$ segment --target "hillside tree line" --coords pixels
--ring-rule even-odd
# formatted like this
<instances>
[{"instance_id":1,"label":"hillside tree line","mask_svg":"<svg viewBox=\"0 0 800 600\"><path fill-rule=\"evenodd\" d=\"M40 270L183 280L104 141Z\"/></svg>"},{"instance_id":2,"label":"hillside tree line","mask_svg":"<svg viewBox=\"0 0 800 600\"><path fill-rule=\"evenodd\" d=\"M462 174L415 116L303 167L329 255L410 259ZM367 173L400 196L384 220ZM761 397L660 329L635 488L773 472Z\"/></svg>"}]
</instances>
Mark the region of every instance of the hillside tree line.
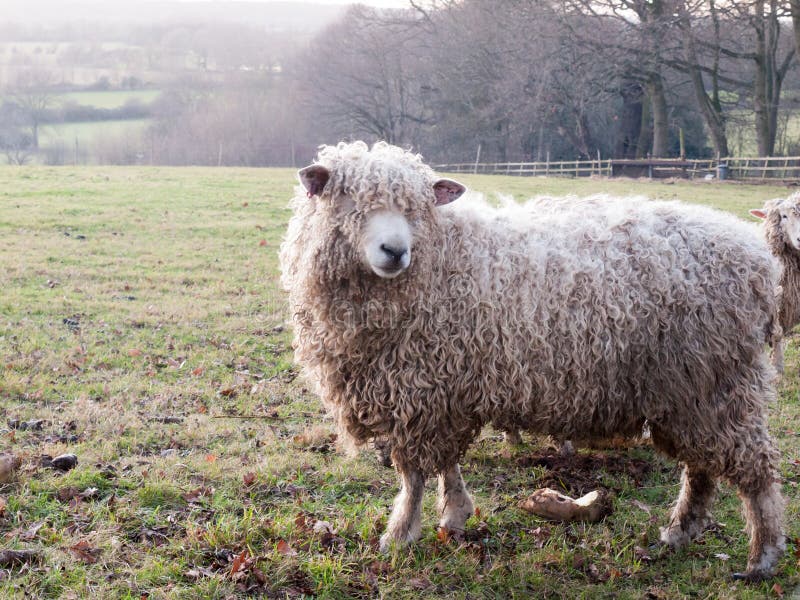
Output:
<instances>
[{"instance_id":1,"label":"hillside tree line","mask_svg":"<svg viewBox=\"0 0 800 600\"><path fill-rule=\"evenodd\" d=\"M410 0L407 9L389 10L353 5L336 21L304 39L283 35L278 43L241 24L131 29L126 35L148 50L144 62L152 66L167 49L192 52L198 67L159 84L162 95L144 114L141 106L126 107L135 118L149 117L149 125L139 139L103 139L96 150L102 162L263 166L300 165L311 159L317 145L345 139L384 140L419 150L432 162L567 160L579 158L704 157L748 153L761 155L800 154L800 128L794 129L800 98L800 72L797 68L800 39L800 0ZM0 107L0 143L7 153L36 148L41 124L59 117L42 86L18 85Z\"/></svg>"}]
</instances>

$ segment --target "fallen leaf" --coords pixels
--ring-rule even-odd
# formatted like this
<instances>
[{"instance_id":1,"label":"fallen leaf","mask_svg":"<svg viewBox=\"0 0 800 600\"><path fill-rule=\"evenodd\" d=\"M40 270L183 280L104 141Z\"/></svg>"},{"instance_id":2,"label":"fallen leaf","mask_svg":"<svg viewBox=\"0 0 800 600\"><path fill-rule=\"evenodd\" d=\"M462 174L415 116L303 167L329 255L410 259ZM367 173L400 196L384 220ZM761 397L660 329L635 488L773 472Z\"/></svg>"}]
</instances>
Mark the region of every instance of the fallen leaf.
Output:
<instances>
[{"instance_id":1,"label":"fallen leaf","mask_svg":"<svg viewBox=\"0 0 800 600\"><path fill-rule=\"evenodd\" d=\"M246 562L248 557L247 548L239 554L234 557L231 568L230 573L231 576L237 573L242 569Z\"/></svg>"},{"instance_id":2,"label":"fallen leaf","mask_svg":"<svg viewBox=\"0 0 800 600\"><path fill-rule=\"evenodd\" d=\"M13 454L0 454L0 484L11 481L16 471L19 467L21 463L21 460Z\"/></svg>"},{"instance_id":3,"label":"fallen leaf","mask_svg":"<svg viewBox=\"0 0 800 600\"><path fill-rule=\"evenodd\" d=\"M308 526L305 514L301 512L295 518L294 522L297 529L303 531L308 530Z\"/></svg>"},{"instance_id":4,"label":"fallen leaf","mask_svg":"<svg viewBox=\"0 0 800 600\"><path fill-rule=\"evenodd\" d=\"M210 453L205 455L204 460L209 463L213 463L217 461L217 456L213 454Z\"/></svg>"},{"instance_id":5,"label":"fallen leaf","mask_svg":"<svg viewBox=\"0 0 800 600\"><path fill-rule=\"evenodd\" d=\"M33 551L25 550L0 550L0 566L5 567L9 567L36 562L38 562L40 558L39 554Z\"/></svg>"},{"instance_id":6,"label":"fallen leaf","mask_svg":"<svg viewBox=\"0 0 800 600\"><path fill-rule=\"evenodd\" d=\"M777 582L772 586L771 590L777 597L782 598L784 595L784 591L781 585Z\"/></svg>"},{"instance_id":7,"label":"fallen leaf","mask_svg":"<svg viewBox=\"0 0 800 600\"><path fill-rule=\"evenodd\" d=\"M323 520L319 520L314 523L313 528L313 532L320 534L325 533L329 533L334 534L335 532L331 523Z\"/></svg>"},{"instance_id":8,"label":"fallen leaf","mask_svg":"<svg viewBox=\"0 0 800 600\"><path fill-rule=\"evenodd\" d=\"M75 454L67 453L58 456L52 459L49 466L60 471L68 471L76 467L78 463L78 459Z\"/></svg>"},{"instance_id":9,"label":"fallen leaf","mask_svg":"<svg viewBox=\"0 0 800 600\"><path fill-rule=\"evenodd\" d=\"M426 577L422 576L408 580L409 586L417 590L425 590L431 586L431 581Z\"/></svg>"},{"instance_id":10,"label":"fallen leaf","mask_svg":"<svg viewBox=\"0 0 800 600\"><path fill-rule=\"evenodd\" d=\"M191 373L195 376L201 376L204 370L203 367L198 367L194 369L193 369Z\"/></svg>"},{"instance_id":11,"label":"fallen leaf","mask_svg":"<svg viewBox=\"0 0 800 600\"><path fill-rule=\"evenodd\" d=\"M99 554L103 551L101 549L92 547L86 540L82 540L69 548L79 559L88 564L93 564L97 562Z\"/></svg>"},{"instance_id":12,"label":"fallen leaf","mask_svg":"<svg viewBox=\"0 0 800 600\"><path fill-rule=\"evenodd\" d=\"M289 543L282 539L280 539L276 547L277 551L281 554L285 556L297 556L298 553L289 545Z\"/></svg>"},{"instance_id":13,"label":"fallen leaf","mask_svg":"<svg viewBox=\"0 0 800 600\"><path fill-rule=\"evenodd\" d=\"M137 357L142 355L142 351L137 348L133 348L128 350L128 356L131 357Z\"/></svg>"},{"instance_id":14,"label":"fallen leaf","mask_svg":"<svg viewBox=\"0 0 800 600\"><path fill-rule=\"evenodd\" d=\"M220 395L224 397L234 397L238 394L237 393L235 388L225 388L220 390Z\"/></svg>"},{"instance_id":15,"label":"fallen leaf","mask_svg":"<svg viewBox=\"0 0 800 600\"><path fill-rule=\"evenodd\" d=\"M451 533L447 528L443 527L439 527L437 530L437 538L440 542L444 544L448 543L451 537Z\"/></svg>"},{"instance_id":16,"label":"fallen leaf","mask_svg":"<svg viewBox=\"0 0 800 600\"><path fill-rule=\"evenodd\" d=\"M20 534L19 539L23 541L31 541L35 539L39 530L45 525L46 521L42 520L35 523L30 527L26 530Z\"/></svg>"},{"instance_id":17,"label":"fallen leaf","mask_svg":"<svg viewBox=\"0 0 800 600\"><path fill-rule=\"evenodd\" d=\"M210 487L201 486L197 488L186 493L182 494L183 499L188 503L196 503L200 498L213 496L214 489Z\"/></svg>"},{"instance_id":18,"label":"fallen leaf","mask_svg":"<svg viewBox=\"0 0 800 600\"><path fill-rule=\"evenodd\" d=\"M648 516L651 515L651 507L644 503L638 500L633 499L631 502L634 506L645 512Z\"/></svg>"},{"instance_id":19,"label":"fallen leaf","mask_svg":"<svg viewBox=\"0 0 800 600\"><path fill-rule=\"evenodd\" d=\"M377 575L385 575L389 574L392 570L391 564L389 562L381 561L373 561L368 567L369 571Z\"/></svg>"},{"instance_id":20,"label":"fallen leaf","mask_svg":"<svg viewBox=\"0 0 800 600\"><path fill-rule=\"evenodd\" d=\"M256 479L256 474L253 472L248 472L244 474L243 475L243 482L246 487L250 487L251 486L255 483Z\"/></svg>"},{"instance_id":21,"label":"fallen leaf","mask_svg":"<svg viewBox=\"0 0 800 600\"><path fill-rule=\"evenodd\" d=\"M259 245L261 247L263 247L267 245L267 243L265 239L261 239L263 240L260 240Z\"/></svg>"}]
</instances>

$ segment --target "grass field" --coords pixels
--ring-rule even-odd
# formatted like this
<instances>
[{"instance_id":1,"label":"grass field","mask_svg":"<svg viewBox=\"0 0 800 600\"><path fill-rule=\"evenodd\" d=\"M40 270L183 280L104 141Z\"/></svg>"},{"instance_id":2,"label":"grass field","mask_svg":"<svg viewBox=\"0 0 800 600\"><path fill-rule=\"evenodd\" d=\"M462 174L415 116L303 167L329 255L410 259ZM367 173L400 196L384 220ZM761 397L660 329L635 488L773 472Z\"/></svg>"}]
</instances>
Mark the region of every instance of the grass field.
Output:
<instances>
[{"instance_id":1,"label":"grass field","mask_svg":"<svg viewBox=\"0 0 800 600\"><path fill-rule=\"evenodd\" d=\"M43 147L59 142L73 143L76 138L82 143L90 143L96 140L101 140L110 136L129 134L133 135L141 133L150 123L150 119L132 119L128 120L98 121L61 123L43 126L40 135L40 142Z\"/></svg>"},{"instance_id":2,"label":"grass field","mask_svg":"<svg viewBox=\"0 0 800 600\"><path fill-rule=\"evenodd\" d=\"M730 573L745 566L747 549L738 499L725 485L713 512L722 525L678 554L651 547L678 491L679 470L648 447L582 452L570 462L548 468L541 458L553 455L546 441L527 438L527 445L510 449L488 428L466 456L462 469L479 511L469 522L468 540L460 544L437 538L431 482L424 503L423 539L411 548L382 556L375 547L396 489L395 476L368 451L351 460L334 451L331 424L293 366L284 300L277 283L277 249L289 214L285 208L294 178L291 170L3 167L0 178L0 447L23 458L15 480L0 486L0 549L33 550L38 560L0 570L0 598L225 598L242 596L348 598L354 597L429 598L736 598L795 597L798 592L800 402L796 343L790 345L779 401L771 408L771 429L783 451L784 491L788 499L789 549L775 581L751 586L730 581ZM696 183L653 183L465 176L460 179L476 190L526 197L538 193L633 193L703 202L745 216L747 208L788 192L783 188ZM600 485L614 493L614 513L596 525L547 523L518 509L516 503L544 485L574 494ZM79 466L63 475L41 465L41 456L76 453ZM42 421L23 429L14 422Z\"/></svg>"},{"instance_id":3,"label":"grass field","mask_svg":"<svg viewBox=\"0 0 800 600\"><path fill-rule=\"evenodd\" d=\"M56 101L61 103L72 102L80 105L89 106L102 109L111 109L123 107L127 102L135 100L145 104L149 104L155 100L160 94L160 90L111 90L107 91L87 91L71 92L60 94L56 97Z\"/></svg>"}]
</instances>

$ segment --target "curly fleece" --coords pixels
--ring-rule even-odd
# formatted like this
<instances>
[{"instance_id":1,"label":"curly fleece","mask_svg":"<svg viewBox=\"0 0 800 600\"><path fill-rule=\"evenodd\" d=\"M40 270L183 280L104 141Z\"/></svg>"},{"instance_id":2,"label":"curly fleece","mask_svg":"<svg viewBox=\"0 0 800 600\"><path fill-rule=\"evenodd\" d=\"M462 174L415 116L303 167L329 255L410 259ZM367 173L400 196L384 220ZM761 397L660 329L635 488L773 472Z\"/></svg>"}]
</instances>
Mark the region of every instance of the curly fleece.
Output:
<instances>
[{"instance_id":1,"label":"curly fleece","mask_svg":"<svg viewBox=\"0 0 800 600\"><path fill-rule=\"evenodd\" d=\"M781 261L783 268L780 281L781 291L781 298L779 314L779 321L783 332L788 333L800 322L800 252L791 245L786 238L786 234L781 222L781 208L794 213L795 219L800 212L800 192L785 199L777 199L769 201L765 204L764 209L766 216L764 223L764 231L767 242L773 254Z\"/></svg>"},{"instance_id":2,"label":"curly fleece","mask_svg":"<svg viewBox=\"0 0 800 600\"><path fill-rule=\"evenodd\" d=\"M676 545L695 534L712 494L695 492L721 475L737 486L744 500L752 536L748 576L770 573L782 549L782 501L776 485L778 453L766 430L765 406L774 396L774 372L763 354L777 315L775 291L780 267L754 226L712 209L678 203L604 197L547 199L495 209L478 200L463 199L445 207L435 207L432 186L437 177L419 156L379 142L371 149L361 142L321 148L317 162L330 170L330 179L320 195L309 199L300 187L291 205L294 211L281 252L282 280L289 294L295 329L296 358L343 429L357 445L376 437L390 440L394 462L401 473L443 474L455 466L484 424L493 422L570 439L639 434L647 419L656 448L688 465L681 498L661 539ZM403 212L415 231L410 269L394 280L380 279L365 266L358 241L367 215L378 207Z\"/></svg>"}]
</instances>

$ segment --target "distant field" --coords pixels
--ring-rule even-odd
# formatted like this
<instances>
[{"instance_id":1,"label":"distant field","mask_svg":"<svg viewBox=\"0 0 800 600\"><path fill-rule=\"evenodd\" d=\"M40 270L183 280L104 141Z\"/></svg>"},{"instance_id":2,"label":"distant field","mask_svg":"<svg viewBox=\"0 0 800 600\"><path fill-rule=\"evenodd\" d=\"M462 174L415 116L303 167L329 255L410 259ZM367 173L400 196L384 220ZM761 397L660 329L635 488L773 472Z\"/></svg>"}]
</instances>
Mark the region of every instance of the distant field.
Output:
<instances>
[{"instance_id":1,"label":"distant field","mask_svg":"<svg viewBox=\"0 0 800 600\"><path fill-rule=\"evenodd\" d=\"M66 146L71 152L77 140L79 148L90 151L89 162L93 162L92 145L105 140L113 140L124 136L135 140L142 135L147 127L152 121L148 119L139 119L137 120L127 120L65 123L43 126L40 132L40 146L44 150L60 145Z\"/></svg>"},{"instance_id":2,"label":"distant field","mask_svg":"<svg viewBox=\"0 0 800 600\"><path fill-rule=\"evenodd\" d=\"M110 109L122 107L123 105L132 100L137 100L144 104L149 104L155 100L160 94L160 90L118 90L113 91L85 91L64 93L57 96L57 101L66 102L73 102L80 105L91 106L97 108Z\"/></svg>"},{"instance_id":3,"label":"distant field","mask_svg":"<svg viewBox=\"0 0 800 600\"><path fill-rule=\"evenodd\" d=\"M0 568L0 598L79 598L176 599L257 597L280 598L482 598L758 599L799 594L800 502L800 389L798 343L794 337L787 352L787 372L770 413L770 428L781 449L789 547L774 581L752 585L731 581L730 574L746 565L747 547L738 498L723 484L713 512L720 524L681 553L653 547L679 489L680 470L647 447L580 451L573 461L553 467L548 441L530 437L519 447L507 448L498 432L487 428L465 457L462 471L479 510L468 522L467 541L460 544L437 536L432 481L425 496L422 539L410 548L381 555L375 547L397 488L395 472L382 466L370 451L350 459L334 450L332 423L293 365L285 299L279 285L277 252L287 223L294 170L131 167L0 167L0 450L18 454L24 463L15 481L0 485L0 549L33 550L41 560L22 567ZM788 192L784 187L709 183L619 181L458 175L474 191L525 198L538 194L610 192L703 202L745 217L747 209ZM582 485L612 490L614 513L597 524L551 523L520 510L517 503L543 484L574 495ZM62 475L41 466L41 455L77 454L78 467ZM14 421L42 420L37 427L11 429Z\"/></svg>"}]
</instances>

